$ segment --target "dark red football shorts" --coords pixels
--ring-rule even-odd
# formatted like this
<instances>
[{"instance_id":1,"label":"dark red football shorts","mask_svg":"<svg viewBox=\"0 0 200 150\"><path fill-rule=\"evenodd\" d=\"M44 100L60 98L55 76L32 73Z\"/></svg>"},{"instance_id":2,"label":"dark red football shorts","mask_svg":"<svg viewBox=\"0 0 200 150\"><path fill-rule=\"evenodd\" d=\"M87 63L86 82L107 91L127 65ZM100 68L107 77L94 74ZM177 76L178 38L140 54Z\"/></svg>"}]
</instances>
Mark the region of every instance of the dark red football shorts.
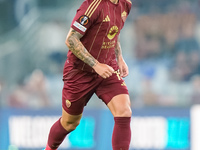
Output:
<instances>
[{"instance_id":1,"label":"dark red football shorts","mask_svg":"<svg viewBox=\"0 0 200 150\"><path fill-rule=\"evenodd\" d=\"M66 112L67 112L72 115L78 115L82 113L84 107L94 93L106 104L108 104L113 97L120 94L128 94L128 91L126 85L124 81L120 76L120 75L119 71L115 71L111 77L104 79L100 76L98 74L84 71L77 69L75 69L70 67L66 69L65 70L65 74L63 78L64 84L62 94L62 106Z\"/></svg>"}]
</instances>

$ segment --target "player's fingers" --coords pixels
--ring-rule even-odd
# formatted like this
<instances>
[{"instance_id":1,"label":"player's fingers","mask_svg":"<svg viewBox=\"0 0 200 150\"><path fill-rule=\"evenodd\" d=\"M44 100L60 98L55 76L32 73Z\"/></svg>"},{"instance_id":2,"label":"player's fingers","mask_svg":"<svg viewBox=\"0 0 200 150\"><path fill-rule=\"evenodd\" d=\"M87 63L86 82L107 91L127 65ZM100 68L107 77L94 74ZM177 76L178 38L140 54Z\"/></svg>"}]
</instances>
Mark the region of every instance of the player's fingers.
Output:
<instances>
[{"instance_id":1,"label":"player's fingers","mask_svg":"<svg viewBox=\"0 0 200 150\"><path fill-rule=\"evenodd\" d=\"M105 74L101 76L103 77L102 78L106 79L106 78L110 77L109 76Z\"/></svg>"},{"instance_id":2,"label":"player's fingers","mask_svg":"<svg viewBox=\"0 0 200 150\"><path fill-rule=\"evenodd\" d=\"M104 72L102 76L104 79L109 77L112 76L112 72L111 72L108 70Z\"/></svg>"},{"instance_id":3,"label":"player's fingers","mask_svg":"<svg viewBox=\"0 0 200 150\"><path fill-rule=\"evenodd\" d=\"M114 71L114 69L110 66L108 66L109 72L113 73Z\"/></svg>"},{"instance_id":4,"label":"player's fingers","mask_svg":"<svg viewBox=\"0 0 200 150\"><path fill-rule=\"evenodd\" d=\"M119 68L120 76L123 77L124 75L122 68Z\"/></svg>"},{"instance_id":5,"label":"player's fingers","mask_svg":"<svg viewBox=\"0 0 200 150\"><path fill-rule=\"evenodd\" d=\"M123 72L123 78L127 76L128 76L129 72L127 70Z\"/></svg>"},{"instance_id":6,"label":"player's fingers","mask_svg":"<svg viewBox=\"0 0 200 150\"><path fill-rule=\"evenodd\" d=\"M127 69L125 77L129 75L129 71Z\"/></svg>"},{"instance_id":7,"label":"player's fingers","mask_svg":"<svg viewBox=\"0 0 200 150\"><path fill-rule=\"evenodd\" d=\"M109 70L109 71L105 73L108 74L110 76L112 76L113 73L114 72Z\"/></svg>"},{"instance_id":8,"label":"player's fingers","mask_svg":"<svg viewBox=\"0 0 200 150\"><path fill-rule=\"evenodd\" d=\"M112 74L113 73L107 72L106 71L105 76L106 78L110 77Z\"/></svg>"},{"instance_id":9,"label":"player's fingers","mask_svg":"<svg viewBox=\"0 0 200 150\"><path fill-rule=\"evenodd\" d=\"M128 76L129 72L128 67L123 67L125 68L121 68L120 73L121 77L123 77L123 78L127 76Z\"/></svg>"},{"instance_id":10,"label":"player's fingers","mask_svg":"<svg viewBox=\"0 0 200 150\"><path fill-rule=\"evenodd\" d=\"M122 77L124 78L124 77L128 76L128 73L124 73Z\"/></svg>"},{"instance_id":11,"label":"player's fingers","mask_svg":"<svg viewBox=\"0 0 200 150\"><path fill-rule=\"evenodd\" d=\"M106 79L106 76L105 75L101 75L102 78Z\"/></svg>"}]
</instances>

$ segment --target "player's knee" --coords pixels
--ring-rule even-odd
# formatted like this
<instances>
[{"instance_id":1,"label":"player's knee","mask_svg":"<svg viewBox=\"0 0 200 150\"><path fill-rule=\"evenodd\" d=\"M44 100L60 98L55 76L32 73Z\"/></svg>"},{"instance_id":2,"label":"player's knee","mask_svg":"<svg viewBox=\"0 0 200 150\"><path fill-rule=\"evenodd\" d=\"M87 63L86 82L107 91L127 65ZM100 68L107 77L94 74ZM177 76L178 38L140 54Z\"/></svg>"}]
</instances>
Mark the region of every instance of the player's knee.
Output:
<instances>
[{"instance_id":1,"label":"player's knee","mask_svg":"<svg viewBox=\"0 0 200 150\"><path fill-rule=\"evenodd\" d=\"M131 117L132 115L132 111L130 107L126 107L128 108L125 108L123 113L122 114L123 117Z\"/></svg>"},{"instance_id":2,"label":"player's knee","mask_svg":"<svg viewBox=\"0 0 200 150\"><path fill-rule=\"evenodd\" d=\"M62 124L64 124L64 128L68 131L70 132L76 129L77 125L78 126L80 122L80 120L76 120L76 121L71 122L73 121L66 121Z\"/></svg>"},{"instance_id":3,"label":"player's knee","mask_svg":"<svg viewBox=\"0 0 200 150\"><path fill-rule=\"evenodd\" d=\"M130 107L125 107L118 109L115 114L115 118L116 116L123 117L131 117L132 115L132 111Z\"/></svg>"},{"instance_id":4,"label":"player's knee","mask_svg":"<svg viewBox=\"0 0 200 150\"><path fill-rule=\"evenodd\" d=\"M72 123L68 122L68 131L72 131L76 129L76 128L79 124L79 122L76 122Z\"/></svg>"}]
</instances>

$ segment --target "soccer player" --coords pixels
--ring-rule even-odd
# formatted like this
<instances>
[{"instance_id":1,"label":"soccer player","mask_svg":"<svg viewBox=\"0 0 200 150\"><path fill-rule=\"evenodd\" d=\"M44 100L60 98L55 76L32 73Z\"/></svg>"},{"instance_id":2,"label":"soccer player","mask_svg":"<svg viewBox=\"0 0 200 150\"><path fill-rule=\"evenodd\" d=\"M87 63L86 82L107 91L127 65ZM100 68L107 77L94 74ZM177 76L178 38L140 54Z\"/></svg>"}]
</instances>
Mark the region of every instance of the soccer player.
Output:
<instances>
[{"instance_id":1,"label":"soccer player","mask_svg":"<svg viewBox=\"0 0 200 150\"><path fill-rule=\"evenodd\" d=\"M84 107L94 93L107 105L114 117L115 123L112 138L112 144L113 150L128 150L131 138L130 122L132 113L130 106L130 100L126 84L122 78L128 76L128 68L124 60L122 55L119 37L120 32L129 13L131 8L131 0L85 0L77 11L77 12L72 22L71 27L65 42L69 49L66 62L64 67L63 76L64 85L62 95L62 116L58 121L54 123L50 130L49 136L46 148L45 150L56 150L67 135L77 127L80 121Z\"/></svg>"}]
</instances>

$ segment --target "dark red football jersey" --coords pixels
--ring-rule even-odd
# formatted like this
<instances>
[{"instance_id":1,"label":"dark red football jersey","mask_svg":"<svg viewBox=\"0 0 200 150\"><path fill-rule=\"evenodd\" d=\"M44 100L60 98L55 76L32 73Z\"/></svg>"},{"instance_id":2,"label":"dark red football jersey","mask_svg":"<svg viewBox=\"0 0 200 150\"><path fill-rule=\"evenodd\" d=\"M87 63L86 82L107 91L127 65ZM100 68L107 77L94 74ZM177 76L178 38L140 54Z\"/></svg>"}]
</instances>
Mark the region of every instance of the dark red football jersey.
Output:
<instances>
[{"instance_id":1,"label":"dark red football jersey","mask_svg":"<svg viewBox=\"0 0 200 150\"><path fill-rule=\"evenodd\" d=\"M131 0L119 0L118 4L114 4L109 0L85 0L77 11L77 12L72 22L71 27L83 35L81 41L90 54L101 63L107 64L111 66L116 70L118 69L115 53L115 48L119 34L124 25L124 23L131 9ZM72 64L74 68L77 68L86 71L94 71L91 67L79 59L69 50L68 54L67 63Z\"/></svg>"}]
</instances>

